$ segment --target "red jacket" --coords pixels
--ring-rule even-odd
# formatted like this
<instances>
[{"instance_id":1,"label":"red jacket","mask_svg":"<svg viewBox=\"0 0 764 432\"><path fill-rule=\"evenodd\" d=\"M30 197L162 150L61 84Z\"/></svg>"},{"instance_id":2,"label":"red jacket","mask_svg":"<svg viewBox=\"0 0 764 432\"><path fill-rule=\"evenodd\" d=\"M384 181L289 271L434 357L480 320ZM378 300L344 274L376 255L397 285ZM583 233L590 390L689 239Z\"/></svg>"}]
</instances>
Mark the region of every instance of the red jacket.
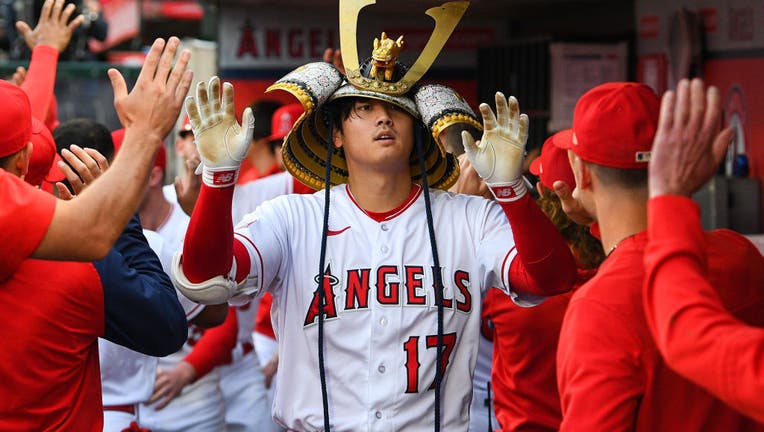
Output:
<instances>
[{"instance_id":1,"label":"red jacket","mask_svg":"<svg viewBox=\"0 0 764 432\"><path fill-rule=\"evenodd\" d=\"M657 345L670 367L742 412L764 423L764 330L759 316L764 312L761 293L764 289L764 258L748 240L730 231L723 231L718 234L728 238L729 248L718 251L731 266L721 286L715 284L711 267L714 257L704 255L709 234L704 234L700 222L698 207L691 199L675 196L652 198L649 203L649 242L645 256L646 280L644 295L644 306L648 325ZM734 316L723 306L727 304L723 294L722 299L715 288L748 290L752 301L744 311L732 310Z\"/></svg>"},{"instance_id":2,"label":"red jacket","mask_svg":"<svg viewBox=\"0 0 764 432\"><path fill-rule=\"evenodd\" d=\"M557 431L562 418L556 376L556 355L560 329L565 311L573 292L550 297L534 308L520 308L506 294L491 288L486 299L484 312L494 325L494 349L491 381L493 388L496 417L504 432L517 431ZM579 270L579 279L574 289L578 287L593 276L594 272Z\"/></svg>"},{"instance_id":3,"label":"red jacket","mask_svg":"<svg viewBox=\"0 0 764 432\"><path fill-rule=\"evenodd\" d=\"M574 294L563 322L558 353L558 375L563 415L561 430L587 431L592 430L622 431L749 431L764 430L764 426L757 426L754 421L740 414L696 385L683 378L666 366L648 329L642 302L642 287L644 279L643 257L647 241L646 231L622 241L599 268L598 274ZM761 297L752 297L750 288L724 283L734 277L739 266L728 252L733 245L725 235L713 234L707 239L712 277L725 298L727 307L746 315L759 315L758 320L763 320Z\"/></svg>"}]
</instances>

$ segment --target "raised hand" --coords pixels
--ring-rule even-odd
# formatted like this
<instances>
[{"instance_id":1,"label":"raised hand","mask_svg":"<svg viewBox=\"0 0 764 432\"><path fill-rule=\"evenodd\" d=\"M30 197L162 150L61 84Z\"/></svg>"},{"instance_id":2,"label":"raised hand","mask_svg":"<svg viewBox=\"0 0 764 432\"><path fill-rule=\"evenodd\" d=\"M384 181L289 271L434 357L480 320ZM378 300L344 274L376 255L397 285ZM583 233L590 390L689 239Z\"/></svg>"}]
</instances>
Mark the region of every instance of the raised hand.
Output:
<instances>
[{"instance_id":1,"label":"raised hand","mask_svg":"<svg viewBox=\"0 0 764 432\"><path fill-rule=\"evenodd\" d=\"M528 189L522 176L522 162L528 135L528 116L520 113L518 101L511 95L508 101L501 92L497 92L495 98L497 116L486 103L480 105L484 128L483 135L480 141L475 142L472 136L466 131L462 132L462 139L466 154L471 164L477 172L485 181L498 201L514 201L525 195Z\"/></svg>"},{"instance_id":2,"label":"raised hand","mask_svg":"<svg viewBox=\"0 0 764 432\"><path fill-rule=\"evenodd\" d=\"M201 161L197 158L185 160L186 170L182 176L177 176L174 181L174 186L176 193L178 203L186 214L190 216L200 193L201 185L201 174L196 174L196 170Z\"/></svg>"},{"instance_id":3,"label":"raised hand","mask_svg":"<svg viewBox=\"0 0 764 432\"><path fill-rule=\"evenodd\" d=\"M17 86L21 86L25 80L26 78L27 71L24 67L20 66L18 66L12 76L10 80L13 84Z\"/></svg>"},{"instance_id":4,"label":"raised hand","mask_svg":"<svg viewBox=\"0 0 764 432\"><path fill-rule=\"evenodd\" d=\"M491 199L492 195L486 184L472 166L469 161L466 154L463 154L458 157L460 172L459 176L456 182L449 190L449 192L479 196L489 199Z\"/></svg>"},{"instance_id":5,"label":"raised hand","mask_svg":"<svg viewBox=\"0 0 764 432\"><path fill-rule=\"evenodd\" d=\"M345 72L345 69L340 49L326 48L323 55L323 61L325 62L332 63L338 71L339 70L344 76Z\"/></svg>"},{"instance_id":6,"label":"raised hand","mask_svg":"<svg viewBox=\"0 0 764 432\"><path fill-rule=\"evenodd\" d=\"M595 222L594 218L590 215L579 201L574 198L568 184L560 180L558 180L553 183L554 192L559 198L563 210L569 218L579 225L590 226Z\"/></svg>"},{"instance_id":7,"label":"raised hand","mask_svg":"<svg viewBox=\"0 0 764 432\"><path fill-rule=\"evenodd\" d=\"M46 0L43 5L39 21L33 30L26 22L20 21L16 22L16 28L22 36L31 51L38 45L43 45L50 46L56 49L60 52L64 51L68 45L75 29L83 23L84 18L81 14L69 21L76 8L74 3L69 3L64 8L64 0Z\"/></svg>"},{"instance_id":8,"label":"raised hand","mask_svg":"<svg viewBox=\"0 0 764 432\"><path fill-rule=\"evenodd\" d=\"M180 54L174 68L172 64L180 41L177 37L172 37L166 42L162 39L155 40L149 52L133 89L129 94L124 78L116 69L109 69L108 73L115 95L114 105L122 125L126 128L126 135L135 133L136 137L141 135L152 139L158 146L174 126L181 109L183 101L190 87L193 74L187 68L190 57L190 51L184 49Z\"/></svg>"},{"instance_id":9,"label":"raised hand","mask_svg":"<svg viewBox=\"0 0 764 432\"><path fill-rule=\"evenodd\" d=\"M250 108L246 108L242 117L242 125L238 124L234 111L234 93L233 86L229 83L224 83L221 101L221 85L218 77L212 77L208 83L200 82L197 87L196 98L190 96L186 100L186 109L203 166L202 180L206 185L217 188L232 186L236 183L239 167L246 154L251 143L254 125L254 117Z\"/></svg>"},{"instance_id":10,"label":"raised hand","mask_svg":"<svg viewBox=\"0 0 764 432\"><path fill-rule=\"evenodd\" d=\"M58 166L65 176L72 188L73 194L61 183L56 183L56 187L59 193L59 197L67 200L79 194L86 186L90 184L104 172L109 166L108 160L101 153L94 149L86 148L82 148L76 145L71 145L69 149L62 149L61 156L68 164L63 162L59 162Z\"/></svg>"},{"instance_id":11,"label":"raised hand","mask_svg":"<svg viewBox=\"0 0 764 432\"><path fill-rule=\"evenodd\" d=\"M659 122L653 145L651 159L649 166L649 190L650 198L667 194L689 196L700 188L714 174L722 159L733 135L732 129L727 128L719 132L721 116L721 99L718 89L712 86L706 89L702 80L696 78L691 81L684 79L679 82L676 93L667 90L662 99Z\"/></svg>"}]
</instances>

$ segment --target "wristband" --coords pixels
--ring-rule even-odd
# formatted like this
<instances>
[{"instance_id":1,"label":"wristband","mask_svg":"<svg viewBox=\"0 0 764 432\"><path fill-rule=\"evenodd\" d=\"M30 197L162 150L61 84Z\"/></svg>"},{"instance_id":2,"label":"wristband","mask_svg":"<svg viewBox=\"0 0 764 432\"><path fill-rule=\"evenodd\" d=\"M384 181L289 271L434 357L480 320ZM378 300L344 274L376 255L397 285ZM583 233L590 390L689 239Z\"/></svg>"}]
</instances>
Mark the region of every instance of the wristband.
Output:
<instances>
[{"instance_id":1,"label":"wristband","mask_svg":"<svg viewBox=\"0 0 764 432\"><path fill-rule=\"evenodd\" d=\"M236 184L239 172L239 167L221 167L211 168L204 166L202 170L202 180L205 185L214 188L223 188L233 186Z\"/></svg>"},{"instance_id":2,"label":"wristband","mask_svg":"<svg viewBox=\"0 0 764 432\"><path fill-rule=\"evenodd\" d=\"M521 199L527 192L527 187L524 178L522 177L510 182L488 184L488 186L493 195L498 202L512 202Z\"/></svg>"}]
</instances>

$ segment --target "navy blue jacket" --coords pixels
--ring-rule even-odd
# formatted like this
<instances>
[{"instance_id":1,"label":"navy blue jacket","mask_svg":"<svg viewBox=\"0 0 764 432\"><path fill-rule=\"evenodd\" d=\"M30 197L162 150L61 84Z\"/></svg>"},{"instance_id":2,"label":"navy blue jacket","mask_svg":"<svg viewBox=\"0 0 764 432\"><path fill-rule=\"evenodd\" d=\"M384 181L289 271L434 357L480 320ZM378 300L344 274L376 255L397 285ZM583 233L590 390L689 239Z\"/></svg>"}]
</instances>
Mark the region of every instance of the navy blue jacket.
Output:
<instances>
[{"instance_id":1,"label":"navy blue jacket","mask_svg":"<svg viewBox=\"0 0 764 432\"><path fill-rule=\"evenodd\" d=\"M143 234L139 218L136 214L131 220L106 258L93 263L101 279L104 294L105 326L104 338L138 352L153 356L163 356L179 351L187 337L187 324L184 311L178 300L176 292L169 277L163 270L159 259L149 245Z\"/></svg>"}]
</instances>

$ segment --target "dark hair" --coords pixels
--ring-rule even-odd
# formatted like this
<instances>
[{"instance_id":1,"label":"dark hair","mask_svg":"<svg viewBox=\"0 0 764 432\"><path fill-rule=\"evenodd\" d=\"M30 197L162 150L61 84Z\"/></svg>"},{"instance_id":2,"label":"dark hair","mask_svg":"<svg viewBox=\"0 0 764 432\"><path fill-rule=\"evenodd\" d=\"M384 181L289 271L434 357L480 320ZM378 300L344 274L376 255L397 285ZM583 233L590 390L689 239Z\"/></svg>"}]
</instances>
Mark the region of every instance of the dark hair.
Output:
<instances>
[{"instance_id":1,"label":"dark hair","mask_svg":"<svg viewBox=\"0 0 764 432\"><path fill-rule=\"evenodd\" d=\"M368 99L367 98L355 97L347 97L338 99L326 105L323 109L326 114L326 120L332 122L336 130L342 131L342 125L343 121L348 119L351 113L355 108L356 102Z\"/></svg>"},{"instance_id":2,"label":"dark hair","mask_svg":"<svg viewBox=\"0 0 764 432\"><path fill-rule=\"evenodd\" d=\"M627 169L608 167L586 162L603 183L615 185L628 189L638 189L647 187L648 172L647 169Z\"/></svg>"},{"instance_id":3,"label":"dark hair","mask_svg":"<svg viewBox=\"0 0 764 432\"><path fill-rule=\"evenodd\" d=\"M331 119L336 129L342 131L342 122L356 113L356 103L367 101L371 101L395 105L390 102L362 96L356 96L352 97L348 97L340 98L326 105L323 109L327 116L325 120ZM407 111L403 110L403 111L410 115Z\"/></svg>"},{"instance_id":4,"label":"dark hair","mask_svg":"<svg viewBox=\"0 0 764 432\"><path fill-rule=\"evenodd\" d=\"M539 206L563 236L568 243L573 253L577 260L579 267L586 270L597 268L604 259L605 255L600 241L591 235L589 228L575 223L567 215L563 210L559 197L553 192L542 185L541 190L541 195L537 201Z\"/></svg>"},{"instance_id":5,"label":"dark hair","mask_svg":"<svg viewBox=\"0 0 764 432\"><path fill-rule=\"evenodd\" d=\"M263 99L254 102L249 105L253 112L254 122L253 139L256 140L266 138L270 136L272 132L271 130L272 118L275 111L282 106L282 104L272 100Z\"/></svg>"},{"instance_id":6,"label":"dark hair","mask_svg":"<svg viewBox=\"0 0 764 432\"><path fill-rule=\"evenodd\" d=\"M113 159L115 150L110 131L103 125L91 119L85 118L79 118L62 122L53 132L53 137L56 144L57 150L60 153L62 149L67 148L71 145L75 144L81 147L87 147L95 149L110 161Z\"/></svg>"},{"instance_id":7,"label":"dark hair","mask_svg":"<svg viewBox=\"0 0 764 432\"><path fill-rule=\"evenodd\" d=\"M2 157L0 157L0 169L6 170L7 172L8 168L7 166L11 160L16 154L17 153L15 153Z\"/></svg>"}]
</instances>

